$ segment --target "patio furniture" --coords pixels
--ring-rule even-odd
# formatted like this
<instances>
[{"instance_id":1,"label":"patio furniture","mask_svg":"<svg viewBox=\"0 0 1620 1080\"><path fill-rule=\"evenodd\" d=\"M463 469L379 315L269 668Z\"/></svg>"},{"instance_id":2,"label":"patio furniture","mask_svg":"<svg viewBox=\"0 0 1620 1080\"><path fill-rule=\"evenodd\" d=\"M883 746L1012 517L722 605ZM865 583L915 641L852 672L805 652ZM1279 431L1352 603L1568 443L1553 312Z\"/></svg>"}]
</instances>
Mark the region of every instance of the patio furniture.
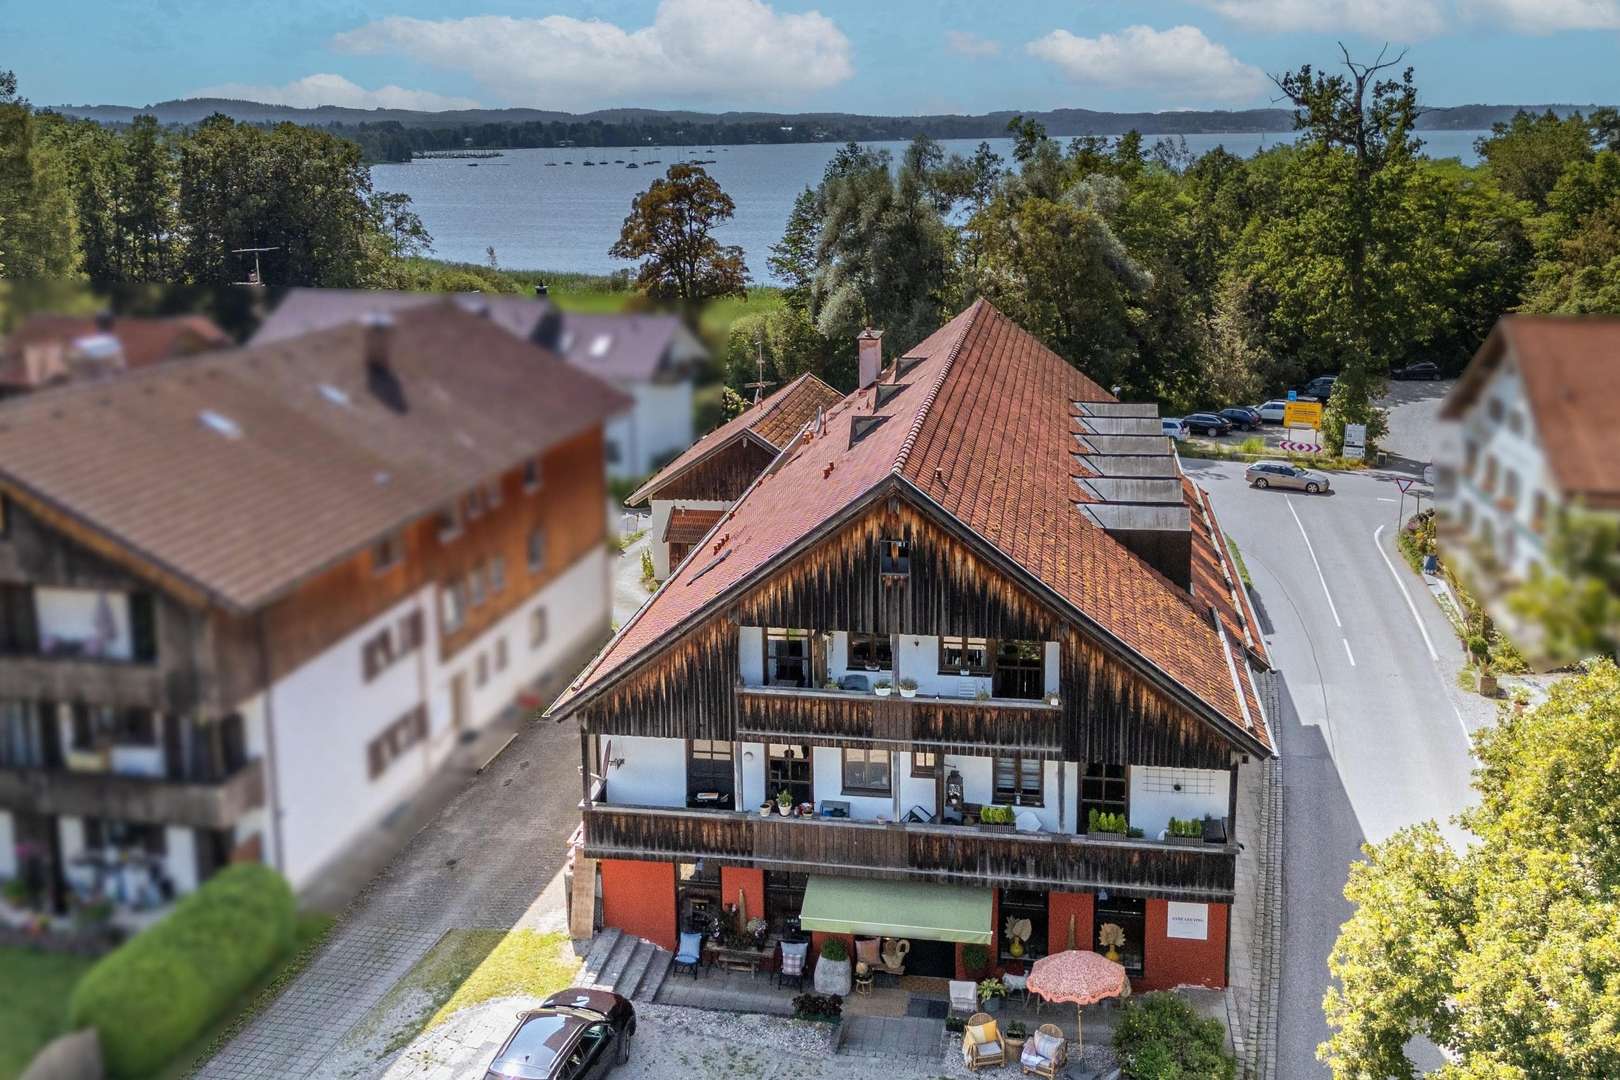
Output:
<instances>
[{"instance_id":1,"label":"patio furniture","mask_svg":"<svg viewBox=\"0 0 1620 1080\"><path fill-rule=\"evenodd\" d=\"M977 1072L980 1068L1001 1066L1005 1064L1005 1047L995 1020L986 1013L978 1012L969 1017L963 1033L963 1059L970 1071Z\"/></svg>"},{"instance_id":2,"label":"patio furniture","mask_svg":"<svg viewBox=\"0 0 1620 1080\"><path fill-rule=\"evenodd\" d=\"M1083 1006L1128 993L1129 985L1124 967L1098 953L1087 950L1069 950L1036 960L1026 981L1029 991L1053 1002L1067 1002L1077 1005L1077 1046L1081 1043Z\"/></svg>"},{"instance_id":3,"label":"patio furniture","mask_svg":"<svg viewBox=\"0 0 1620 1080\"><path fill-rule=\"evenodd\" d=\"M781 947L781 958L776 980L779 987L785 978L794 980L797 988L802 991L806 964L810 945L808 941L802 942L782 942Z\"/></svg>"},{"instance_id":4,"label":"patio furniture","mask_svg":"<svg viewBox=\"0 0 1620 1080\"><path fill-rule=\"evenodd\" d=\"M683 931L680 935L679 946L672 964L672 971L677 973L684 967L690 970L694 980L703 966L703 934Z\"/></svg>"},{"instance_id":5,"label":"patio furniture","mask_svg":"<svg viewBox=\"0 0 1620 1080\"><path fill-rule=\"evenodd\" d=\"M1027 983L1027 976L1018 974L1007 973L1002 975L1002 981L1007 989L1007 996L1010 997L1014 994L1019 994L1027 1007L1030 999Z\"/></svg>"},{"instance_id":6,"label":"patio furniture","mask_svg":"<svg viewBox=\"0 0 1620 1080\"><path fill-rule=\"evenodd\" d=\"M978 1010L977 984L972 981L951 980L949 984L950 1014L972 1014Z\"/></svg>"},{"instance_id":7,"label":"patio furniture","mask_svg":"<svg viewBox=\"0 0 1620 1080\"><path fill-rule=\"evenodd\" d=\"M856 994L868 995L872 993L874 977L873 971L865 963L857 965L854 981L854 989Z\"/></svg>"},{"instance_id":8,"label":"patio furniture","mask_svg":"<svg viewBox=\"0 0 1620 1080\"><path fill-rule=\"evenodd\" d=\"M904 976L906 959L911 949L911 942L905 939L885 938L880 953L880 963L874 966L874 971L897 978Z\"/></svg>"},{"instance_id":9,"label":"patio furniture","mask_svg":"<svg viewBox=\"0 0 1620 1080\"><path fill-rule=\"evenodd\" d=\"M881 953L881 940L877 938L855 938L854 961L858 964L864 964L870 971L882 967Z\"/></svg>"},{"instance_id":10,"label":"patio furniture","mask_svg":"<svg viewBox=\"0 0 1620 1080\"><path fill-rule=\"evenodd\" d=\"M1022 1074L1043 1077L1047 1080L1055 1080L1066 1064L1067 1058L1067 1045L1061 1031L1055 1024L1043 1024L1026 1043L1019 1058Z\"/></svg>"},{"instance_id":11,"label":"patio furniture","mask_svg":"<svg viewBox=\"0 0 1620 1080\"><path fill-rule=\"evenodd\" d=\"M710 947L710 954L713 963L728 970L739 971L746 971L754 975L773 958L776 946L772 943L761 947L741 945L715 945Z\"/></svg>"}]
</instances>

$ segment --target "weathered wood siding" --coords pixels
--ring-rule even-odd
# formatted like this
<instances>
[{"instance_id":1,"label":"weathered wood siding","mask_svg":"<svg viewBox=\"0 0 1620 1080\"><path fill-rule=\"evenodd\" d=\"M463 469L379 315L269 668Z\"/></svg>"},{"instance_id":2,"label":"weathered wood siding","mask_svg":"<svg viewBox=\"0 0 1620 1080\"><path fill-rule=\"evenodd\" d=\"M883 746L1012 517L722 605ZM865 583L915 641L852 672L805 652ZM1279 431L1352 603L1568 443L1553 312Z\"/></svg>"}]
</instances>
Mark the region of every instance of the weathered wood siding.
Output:
<instances>
[{"instance_id":1,"label":"weathered wood siding","mask_svg":"<svg viewBox=\"0 0 1620 1080\"><path fill-rule=\"evenodd\" d=\"M656 488L651 494L652 498L674 500L710 500L734 502L776 457L776 453L748 437L739 437Z\"/></svg>"}]
</instances>

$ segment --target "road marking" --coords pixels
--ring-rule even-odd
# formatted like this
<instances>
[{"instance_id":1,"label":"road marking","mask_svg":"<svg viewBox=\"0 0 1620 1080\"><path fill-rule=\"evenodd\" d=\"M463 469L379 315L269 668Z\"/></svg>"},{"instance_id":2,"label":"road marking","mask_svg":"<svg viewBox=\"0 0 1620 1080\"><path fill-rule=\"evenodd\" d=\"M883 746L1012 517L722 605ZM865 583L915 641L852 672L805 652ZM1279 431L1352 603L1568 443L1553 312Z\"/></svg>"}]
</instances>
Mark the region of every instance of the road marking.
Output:
<instances>
[{"instance_id":1,"label":"road marking","mask_svg":"<svg viewBox=\"0 0 1620 1080\"><path fill-rule=\"evenodd\" d=\"M1342 623L1328 588L1318 560L1301 521L1293 507L1291 498L1287 498L1286 503L1299 529L1319 578L1321 586L1329 604L1336 626L1342 629Z\"/></svg>"},{"instance_id":2,"label":"road marking","mask_svg":"<svg viewBox=\"0 0 1620 1080\"><path fill-rule=\"evenodd\" d=\"M1341 638L1350 663L1352 667L1356 666L1356 662L1349 642L1347 638Z\"/></svg>"},{"instance_id":3,"label":"road marking","mask_svg":"<svg viewBox=\"0 0 1620 1080\"><path fill-rule=\"evenodd\" d=\"M1377 497L1377 501L1388 502L1394 502L1398 500L1388 497Z\"/></svg>"},{"instance_id":4,"label":"road marking","mask_svg":"<svg viewBox=\"0 0 1620 1080\"><path fill-rule=\"evenodd\" d=\"M1406 587L1390 558L1382 547L1381 535L1384 525L1380 525L1375 530L1373 536L1377 550L1395 582L1424 640L1432 661L1438 662L1438 654L1428 632Z\"/></svg>"}]
</instances>

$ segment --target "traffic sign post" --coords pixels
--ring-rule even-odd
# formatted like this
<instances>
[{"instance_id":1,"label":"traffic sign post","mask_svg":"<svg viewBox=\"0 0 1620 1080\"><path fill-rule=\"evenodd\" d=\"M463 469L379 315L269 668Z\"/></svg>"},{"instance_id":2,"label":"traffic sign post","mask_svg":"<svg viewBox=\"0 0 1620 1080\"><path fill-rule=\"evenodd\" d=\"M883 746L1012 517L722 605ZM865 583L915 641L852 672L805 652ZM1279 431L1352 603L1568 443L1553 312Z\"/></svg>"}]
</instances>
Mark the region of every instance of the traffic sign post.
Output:
<instances>
[{"instance_id":1,"label":"traffic sign post","mask_svg":"<svg viewBox=\"0 0 1620 1080\"><path fill-rule=\"evenodd\" d=\"M1347 459L1361 460L1365 457L1366 424L1345 424L1342 456Z\"/></svg>"},{"instance_id":2,"label":"traffic sign post","mask_svg":"<svg viewBox=\"0 0 1620 1080\"><path fill-rule=\"evenodd\" d=\"M1287 436L1279 445L1285 452L1311 454L1319 453L1321 449L1319 431L1312 427L1295 426L1290 428Z\"/></svg>"},{"instance_id":3,"label":"traffic sign post","mask_svg":"<svg viewBox=\"0 0 1620 1080\"><path fill-rule=\"evenodd\" d=\"M1320 402L1291 400L1285 404L1284 425L1290 428L1303 428L1320 429L1322 414L1322 406Z\"/></svg>"}]
</instances>

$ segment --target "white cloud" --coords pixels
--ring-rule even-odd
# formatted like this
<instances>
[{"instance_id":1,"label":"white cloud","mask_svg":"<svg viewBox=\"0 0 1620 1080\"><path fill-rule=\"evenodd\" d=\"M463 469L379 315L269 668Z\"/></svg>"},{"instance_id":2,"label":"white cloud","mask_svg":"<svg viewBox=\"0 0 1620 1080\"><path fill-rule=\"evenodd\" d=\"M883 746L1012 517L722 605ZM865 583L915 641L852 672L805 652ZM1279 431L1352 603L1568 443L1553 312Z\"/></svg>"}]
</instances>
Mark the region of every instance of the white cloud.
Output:
<instances>
[{"instance_id":1,"label":"white cloud","mask_svg":"<svg viewBox=\"0 0 1620 1080\"><path fill-rule=\"evenodd\" d=\"M1541 34L1570 30L1607 30L1620 29L1620 0L1461 0L1462 12L1470 18L1493 28L1506 28L1526 33Z\"/></svg>"},{"instance_id":2,"label":"white cloud","mask_svg":"<svg viewBox=\"0 0 1620 1080\"><path fill-rule=\"evenodd\" d=\"M1190 100L1232 102L1248 102L1261 94L1269 82L1260 70L1235 58L1225 47L1208 39L1199 28L1183 25L1161 31L1138 24L1115 34L1104 33L1094 38L1081 37L1060 28L1026 45L1029 54L1052 63L1073 81L1127 89L1145 89L1182 102Z\"/></svg>"},{"instance_id":3,"label":"white cloud","mask_svg":"<svg viewBox=\"0 0 1620 1080\"><path fill-rule=\"evenodd\" d=\"M955 30L946 30L945 37L947 48L958 55L971 58L986 58L1000 55L1002 48L1000 43L973 33Z\"/></svg>"},{"instance_id":4,"label":"white cloud","mask_svg":"<svg viewBox=\"0 0 1620 1080\"><path fill-rule=\"evenodd\" d=\"M1274 32L1301 31L1332 32L1351 32L1398 41L1410 41L1439 34L1447 29L1448 20L1444 0L1196 0L1199 4L1249 29ZM1595 0L1551 0L1555 3L1599 2ZM1517 0L1526 7L1538 0Z\"/></svg>"},{"instance_id":5,"label":"white cloud","mask_svg":"<svg viewBox=\"0 0 1620 1080\"><path fill-rule=\"evenodd\" d=\"M603 21L554 15L538 18L487 16L429 20L394 15L337 35L335 45L354 53L399 54L443 68L469 74L510 104L572 109L607 105L788 99L841 83L853 74L850 42L833 21L816 11L783 15L761 0L661 0L651 25L631 30Z\"/></svg>"},{"instance_id":6,"label":"white cloud","mask_svg":"<svg viewBox=\"0 0 1620 1080\"><path fill-rule=\"evenodd\" d=\"M390 84L371 91L338 74L314 74L281 86L269 86L234 83L206 87L195 92L194 96L227 98L307 108L326 105L365 109L381 108L432 111L480 108L479 103L473 99L441 95L430 91L412 90Z\"/></svg>"}]
</instances>

